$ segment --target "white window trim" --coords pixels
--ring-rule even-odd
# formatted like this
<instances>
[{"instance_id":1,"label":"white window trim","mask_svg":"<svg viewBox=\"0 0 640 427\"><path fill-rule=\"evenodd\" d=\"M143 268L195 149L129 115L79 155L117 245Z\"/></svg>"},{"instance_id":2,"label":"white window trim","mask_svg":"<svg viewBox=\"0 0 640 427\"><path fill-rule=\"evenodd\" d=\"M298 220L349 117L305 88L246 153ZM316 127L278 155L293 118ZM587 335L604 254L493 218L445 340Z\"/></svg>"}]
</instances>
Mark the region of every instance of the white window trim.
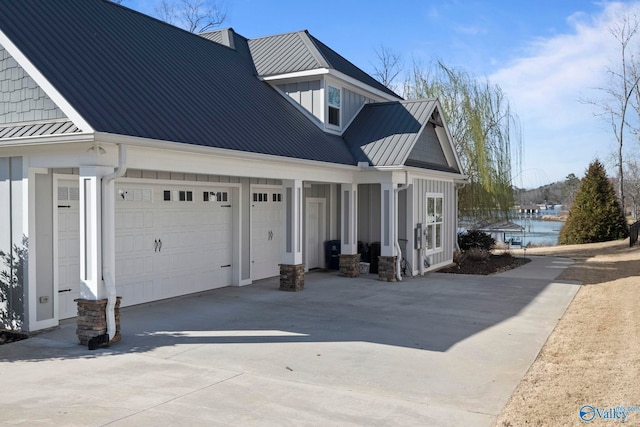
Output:
<instances>
[{"instance_id":1,"label":"white window trim","mask_svg":"<svg viewBox=\"0 0 640 427\"><path fill-rule=\"evenodd\" d=\"M444 193L426 193L424 201L425 205L425 215L424 219L425 233L429 227L433 227L433 231L431 234L432 244L432 248L428 250L428 242L425 242L425 254L433 254L438 253L443 251L443 241L445 216L445 212ZM434 199L438 199L438 198L442 200L442 205L441 220L434 222L428 222L428 201L430 198ZM435 234L436 225L440 225L440 247L436 247L436 232Z\"/></svg>"},{"instance_id":2,"label":"white window trim","mask_svg":"<svg viewBox=\"0 0 640 427\"><path fill-rule=\"evenodd\" d=\"M340 131L342 131L343 117L343 90L342 86L334 84L331 82L326 82L325 99L325 118L326 116L325 126L329 129ZM329 102L329 88L331 87L338 90L340 94L340 107L331 106ZM340 125L336 125L329 123L329 109L330 107L339 109L339 121Z\"/></svg>"}]
</instances>

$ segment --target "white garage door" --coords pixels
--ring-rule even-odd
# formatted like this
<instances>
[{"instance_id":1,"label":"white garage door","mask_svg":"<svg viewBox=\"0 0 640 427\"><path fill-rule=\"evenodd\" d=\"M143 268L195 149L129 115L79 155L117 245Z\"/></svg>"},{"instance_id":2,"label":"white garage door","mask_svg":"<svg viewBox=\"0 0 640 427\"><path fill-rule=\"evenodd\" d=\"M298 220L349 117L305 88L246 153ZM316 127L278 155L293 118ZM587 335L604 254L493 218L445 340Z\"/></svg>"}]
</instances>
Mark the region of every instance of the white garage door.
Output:
<instances>
[{"instance_id":1,"label":"white garage door","mask_svg":"<svg viewBox=\"0 0 640 427\"><path fill-rule=\"evenodd\" d=\"M257 280L280 275L279 266L281 262L283 250L282 245L283 203L281 187L252 187L251 212L251 236L252 270L251 274L252 280Z\"/></svg>"},{"instance_id":2,"label":"white garage door","mask_svg":"<svg viewBox=\"0 0 640 427\"><path fill-rule=\"evenodd\" d=\"M116 257L116 268L115 277L118 296L123 296L122 307L231 285L232 267L232 220L231 189L226 187L207 187L183 185L166 185L124 184L116 183L115 247ZM79 297L80 274L79 210L78 181L67 181L59 180L57 192L57 248L58 318L63 319L77 316L77 309L74 300Z\"/></svg>"},{"instance_id":3,"label":"white garage door","mask_svg":"<svg viewBox=\"0 0 640 427\"><path fill-rule=\"evenodd\" d=\"M230 285L232 272L232 220L231 189L219 187L192 187L185 185L143 186L144 185L116 185L116 278L118 295L123 297L123 306L163 299Z\"/></svg>"}]
</instances>

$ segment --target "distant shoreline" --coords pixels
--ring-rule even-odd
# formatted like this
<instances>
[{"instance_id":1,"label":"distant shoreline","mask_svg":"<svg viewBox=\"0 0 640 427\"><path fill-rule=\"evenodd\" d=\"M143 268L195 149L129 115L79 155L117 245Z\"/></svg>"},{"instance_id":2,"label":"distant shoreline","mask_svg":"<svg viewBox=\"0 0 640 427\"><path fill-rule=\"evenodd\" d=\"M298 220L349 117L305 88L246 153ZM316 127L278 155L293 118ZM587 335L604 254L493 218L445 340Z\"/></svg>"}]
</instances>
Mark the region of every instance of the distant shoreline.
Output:
<instances>
[{"instance_id":1,"label":"distant shoreline","mask_svg":"<svg viewBox=\"0 0 640 427\"><path fill-rule=\"evenodd\" d=\"M563 213L564 214L554 215L544 215L540 217L540 220L545 221L566 222L568 215Z\"/></svg>"}]
</instances>

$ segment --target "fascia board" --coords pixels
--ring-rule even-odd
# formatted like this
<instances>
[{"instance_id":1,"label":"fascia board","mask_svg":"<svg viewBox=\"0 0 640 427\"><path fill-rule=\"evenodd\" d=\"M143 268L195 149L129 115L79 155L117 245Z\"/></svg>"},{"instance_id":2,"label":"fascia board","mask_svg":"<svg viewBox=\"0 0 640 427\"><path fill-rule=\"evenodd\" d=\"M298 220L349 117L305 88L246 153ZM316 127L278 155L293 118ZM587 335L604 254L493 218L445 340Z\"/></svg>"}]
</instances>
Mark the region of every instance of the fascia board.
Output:
<instances>
[{"instance_id":1,"label":"fascia board","mask_svg":"<svg viewBox=\"0 0 640 427\"><path fill-rule=\"evenodd\" d=\"M35 66L21 51L1 29L0 32L0 45L4 47L15 60L65 114L78 128L84 132L93 132L94 130L88 123L58 91L40 72Z\"/></svg>"},{"instance_id":2,"label":"fascia board","mask_svg":"<svg viewBox=\"0 0 640 427\"><path fill-rule=\"evenodd\" d=\"M0 148L7 147L21 147L39 145L47 145L71 143L94 142L94 133L90 132L88 133L82 132L84 133L75 133L51 135L46 135L23 137L0 139Z\"/></svg>"},{"instance_id":3,"label":"fascia board","mask_svg":"<svg viewBox=\"0 0 640 427\"><path fill-rule=\"evenodd\" d=\"M457 182L465 181L469 178L465 175L460 173L440 171L429 169L425 169L413 167L406 167L406 170L410 172L414 178L423 179L432 179L449 180Z\"/></svg>"},{"instance_id":4,"label":"fascia board","mask_svg":"<svg viewBox=\"0 0 640 427\"><path fill-rule=\"evenodd\" d=\"M216 157L223 159L225 164L229 166L230 170L229 175L237 175L234 170L242 169L241 176L255 176L256 171L273 170L272 175L278 179L286 179L291 174L285 170L289 168L297 173L296 178L300 178L298 171L306 171L316 179L325 182L334 182L338 183L351 182L353 173L359 170L357 166L331 163L311 160L290 158L266 154L246 152L234 150L155 140L146 138L127 136L98 132L96 136L96 143L124 144L133 147L151 148L174 153L197 154L202 159L204 155Z\"/></svg>"},{"instance_id":5,"label":"fascia board","mask_svg":"<svg viewBox=\"0 0 640 427\"><path fill-rule=\"evenodd\" d=\"M278 74L267 76L259 76L259 79L268 82L282 80L284 81L289 79L311 77L316 76L320 76L325 75L330 73L330 70L326 68L319 68L317 69L300 71L296 72L282 74Z\"/></svg>"}]
</instances>

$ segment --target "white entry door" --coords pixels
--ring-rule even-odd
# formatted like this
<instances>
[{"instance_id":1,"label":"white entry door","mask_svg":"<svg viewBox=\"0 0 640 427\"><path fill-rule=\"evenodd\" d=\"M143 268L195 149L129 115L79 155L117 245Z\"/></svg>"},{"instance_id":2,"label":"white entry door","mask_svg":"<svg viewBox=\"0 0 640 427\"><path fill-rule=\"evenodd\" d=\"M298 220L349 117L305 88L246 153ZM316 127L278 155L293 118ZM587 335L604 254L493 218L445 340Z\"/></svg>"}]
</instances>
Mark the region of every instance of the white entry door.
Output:
<instances>
[{"instance_id":1,"label":"white entry door","mask_svg":"<svg viewBox=\"0 0 640 427\"><path fill-rule=\"evenodd\" d=\"M324 209L325 203L324 199L316 199L310 198L306 200L306 216L305 220L306 244L305 265L307 269L321 268L325 267L323 250L324 232Z\"/></svg>"},{"instance_id":2,"label":"white entry door","mask_svg":"<svg viewBox=\"0 0 640 427\"><path fill-rule=\"evenodd\" d=\"M251 279L256 280L280 275L279 266L281 262L283 250L282 244L283 211L282 192L281 187L252 187L251 198Z\"/></svg>"},{"instance_id":3,"label":"white entry door","mask_svg":"<svg viewBox=\"0 0 640 427\"><path fill-rule=\"evenodd\" d=\"M57 257L56 279L58 292L57 298L58 314L58 319L64 319L77 316L77 306L75 301L80 295L80 255L79 204L79 183L77 179L73 181L62 180L58 181L57 192L54 198L54 206L57 218L57 245L56 249Z\"/></svg>"}]
</instances>

